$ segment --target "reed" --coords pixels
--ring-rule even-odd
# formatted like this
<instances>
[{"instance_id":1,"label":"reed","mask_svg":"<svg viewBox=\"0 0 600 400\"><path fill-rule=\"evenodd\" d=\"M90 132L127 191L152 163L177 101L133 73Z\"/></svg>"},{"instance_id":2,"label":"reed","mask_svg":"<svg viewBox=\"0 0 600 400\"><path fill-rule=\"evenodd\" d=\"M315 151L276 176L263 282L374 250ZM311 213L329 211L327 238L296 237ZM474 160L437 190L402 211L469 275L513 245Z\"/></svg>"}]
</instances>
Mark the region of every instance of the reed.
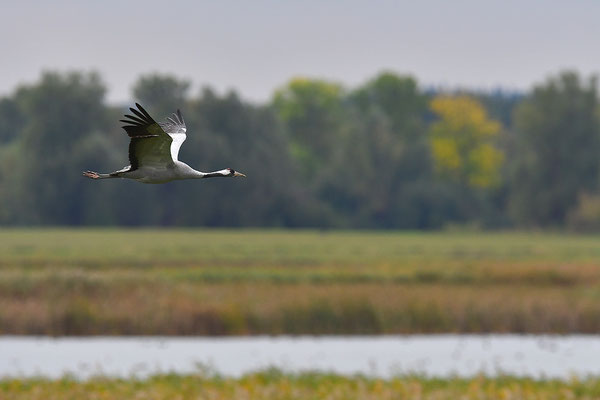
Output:
<instances>
[{"instance_id":1,"label":"reed","mask_svg":"<svg viewBox=\"0 0 600 400\"><path fill-rule=\"evenodd\" d=\"M0 230L0 334L92 335L139 335L324 334L479 332L557 333L597 333L600 326L600 242L596 236L507 233L413 233L214 230L35 230Z\"/></svg>"}]
</instances>

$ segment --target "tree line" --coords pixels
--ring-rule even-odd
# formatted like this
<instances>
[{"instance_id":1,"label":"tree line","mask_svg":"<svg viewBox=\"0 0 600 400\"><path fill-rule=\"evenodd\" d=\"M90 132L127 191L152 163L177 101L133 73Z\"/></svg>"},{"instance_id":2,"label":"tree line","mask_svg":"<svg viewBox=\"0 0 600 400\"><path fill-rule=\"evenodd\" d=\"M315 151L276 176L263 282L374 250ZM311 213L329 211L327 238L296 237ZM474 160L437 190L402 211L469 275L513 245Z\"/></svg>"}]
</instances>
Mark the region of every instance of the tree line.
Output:
<instances>
[{"instance_id":1,"label":"tree line","mask_svg":"<svg viewBox=\"0 0 600 400\"><path fill-rule=\"evenodd\" d=\"M106 104L106 88L97 72L45 72L36 83L19 86L13 93L0 99L0 225L243 226L397 229L436 229L458 224L487 228L523 227L592 230L600 228L599 160L600 152L600 118L596 80L567 71L542 81L527 93L461 91L447 92L422 88L414 78L383 71L359 87L350 88L325 80L297 78L280 87L264 105L246 102L234 91L220 95L208 87L192 94L190 81L163 74L143 75L133 86L132 95L159 121L180 107L188 127L188 137L179 158L201 171L231 167L248 175L246 180L217 179L150 185L124 180L91 181L80 176L82 170L112 171L127 165L127 138L117 122L130 105Z\"/></svg>"}]
</instances>

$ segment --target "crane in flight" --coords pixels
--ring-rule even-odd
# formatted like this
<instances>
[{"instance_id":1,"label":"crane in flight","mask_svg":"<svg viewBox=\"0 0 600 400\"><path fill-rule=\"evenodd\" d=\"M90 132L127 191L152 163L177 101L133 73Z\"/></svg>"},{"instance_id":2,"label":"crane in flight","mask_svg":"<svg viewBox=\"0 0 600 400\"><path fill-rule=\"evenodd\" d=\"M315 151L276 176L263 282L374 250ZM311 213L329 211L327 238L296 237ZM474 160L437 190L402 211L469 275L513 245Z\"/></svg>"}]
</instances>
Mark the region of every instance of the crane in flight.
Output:
<instances>
[{"instance_id":1,"label":"crane in flight","mask_svg":"<svg viewBox=\"0 0 600 400\"><path fill-rule=\"evenodd\" d=\"M175 180L190 179L201 179L215 177L246 177L243 173L228 168L212 172L203 172L195 170L185 163L178 160L179 149L186 139L186 125L179 110L162 122L156 122L140 104L136 103L137 109L130 108L133 115L125 115L126 119L120 120L126 124L123 128L130 138L129 151L129 157L130 165L112 173L102 174L91 171L84 171L83 175L92 179L124 178L131 179L144 183L164 183Z\"/></svg>"}]
</instances>

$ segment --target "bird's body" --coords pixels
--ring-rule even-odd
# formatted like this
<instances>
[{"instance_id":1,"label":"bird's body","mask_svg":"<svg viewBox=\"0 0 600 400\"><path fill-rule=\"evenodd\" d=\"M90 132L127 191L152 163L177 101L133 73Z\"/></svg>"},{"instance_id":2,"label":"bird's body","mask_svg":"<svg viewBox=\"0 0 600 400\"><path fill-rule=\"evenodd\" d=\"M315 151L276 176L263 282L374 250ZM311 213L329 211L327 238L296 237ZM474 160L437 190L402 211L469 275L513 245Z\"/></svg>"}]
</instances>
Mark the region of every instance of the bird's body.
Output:
<instances>
[{"instance_id":1,"label":"bird's body","mask_svg":"<svg viewBox=\"0 0 600 400\"><path fill-rule=\"evenodd\" d=\"M130 108L134 115L125 115L126 119L121 121L129 125L122 126L131 139L129 147L129 155L130 165L120 170L107 174L101 174L91 171L83 172L84 176L94 179L121 178L132 179L144 183L164 183L175 180L190 179L200 179L214 177L233 177L245 175L230 168L207 173L195 170L185 163L178 160L179 149L185 140L187 128L179 110L164 122L156 122L146 111L142 106L136 103L138 109Z\"/></svg>"}]
</instances>

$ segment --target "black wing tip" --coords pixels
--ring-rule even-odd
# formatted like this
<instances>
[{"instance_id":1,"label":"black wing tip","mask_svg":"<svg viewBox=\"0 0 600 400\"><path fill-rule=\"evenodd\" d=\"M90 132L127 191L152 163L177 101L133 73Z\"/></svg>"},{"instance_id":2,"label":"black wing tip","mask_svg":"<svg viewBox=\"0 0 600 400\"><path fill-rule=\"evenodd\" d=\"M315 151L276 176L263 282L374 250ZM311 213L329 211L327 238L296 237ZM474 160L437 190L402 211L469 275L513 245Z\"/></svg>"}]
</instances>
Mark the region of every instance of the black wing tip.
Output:
<instances>
[{"instance_id":1,"label":"black wing tip","mask_svg":"<svg viewBox=\"0 0 600 400\"><path fill-rule=\"evenodd\" d=\"M149 114L142 112L133 108L130 108L130 109L135 116L136 116L142 121L146 124L150 125L150 124L154 123L154 120L149 115Z\"/></svg>"},{"instance_id":2,"label":"black wing tip","mask_svg":"<svg viewBox=\"0 0 600 400\"><path fill-rule=\"evenodd\" d=\"M159 136L149 133L148 128L156 122L149 114L138 102L134 102L137 108L129 107L132 115L126 114L124 116L125 118L118 121L127 124L122 127L127 133L130 138L141 138Z\"/></svg>"},{"instance_id":3,"label":"black wing tip","mask_svg":"<svg viewBox=\"0 0 600 400\"><path fill-rule=\"evenodd\" d=\"M150 115L144 108L142 105L137 102L135 102L135 106L138 108L129 107L129 109L135 117L136 118L132 118L132 116L126 115L125 116L125 117L133 119L138 118L144 122L144 123L149 124L155 123L155 121Z\"/></svg>"},{"instance_id":4,"label":"black wing tip","mask_svg":"<svg viewBox=\"0 0 600 400\"><path fill-rule=\"evenodd\" d=\"M139 110L140 111L151 121L154 121L152 117L150 115L140 104L136 102L135 104Z\"/></svg>"}]
</instances>

